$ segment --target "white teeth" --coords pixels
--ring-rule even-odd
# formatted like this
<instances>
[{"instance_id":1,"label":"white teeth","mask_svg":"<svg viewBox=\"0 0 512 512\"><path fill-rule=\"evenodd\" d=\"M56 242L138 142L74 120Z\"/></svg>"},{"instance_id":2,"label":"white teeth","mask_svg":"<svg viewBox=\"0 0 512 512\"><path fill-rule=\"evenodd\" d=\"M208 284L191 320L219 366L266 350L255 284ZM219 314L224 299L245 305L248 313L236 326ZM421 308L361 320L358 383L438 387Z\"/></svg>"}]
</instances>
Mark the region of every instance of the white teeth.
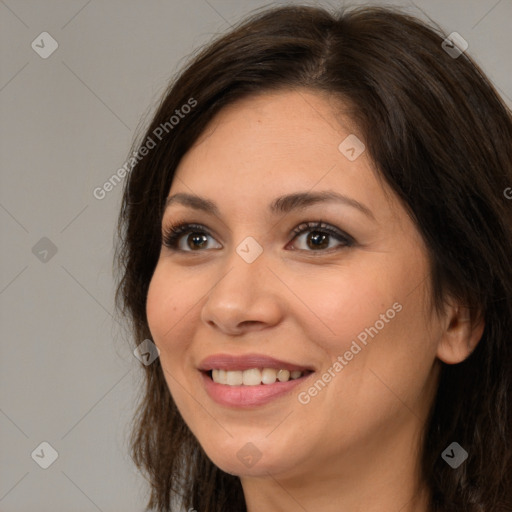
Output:
<instances>
[{"instance_id":1,"label":"white teeth","mask_svg":"<svg viewBox=\"0 0 512 512\"><path fill-rule=\"evenodd\" d=\"M262 383L265 384L272 384L276 382L277 376L277 370L270 368L264 368L262 372Z\"/></svg>"},{"instance_id":2,"label":"white teeth","mask_svg":"<svg viewBox=\"0 0 512 512\"><path fill-rule=\"evenodd\" d=\"M285 382L289 380L290 378L290 372L287 370L279 370L277 374L277 379L281 382Z\"/></svg>"},{"instance_id":3,"label":"white teeth","mask_svg":"<svg viewBox=\"0 0 512 512\"><path fill-rule=\"evenodd\" d=\"M234 386L238 386L243 384L243 372L241 371L227 371L226 374L226 384L229 385Z\"/></svg>"},{"instance_id":4,"label":"white teeth","mask_svg":"<svg viewBox=\"0 0 512 512\"><path fill-rule=\"evenodd\" d=\"M212 370L212 379L215 383L236 386L244 385L249 386L254 386L262 384L268 385L273 384L277 381L281 382L285 382L299 378L304 374L299 370L290 371L285 369L278 370L271 368L266 368L260 369L254 368L243 371L234 371L220 370L216 369Z\"/></svg>"},{"instance_id":5,"label":"white teeth","mask_svg":"<svg viewBox=\"0 0 512 512\"><path fill-rule=\"evenodd\" d=\"M223 384L227 384L227 374L226 370L220 369L222 370L218 370L218 379L216 382Z\"/></svg>"},{"instance_id":6,"label":"white teeth","mask_svg":"<svg viewBox=\"0 0 512 512\"><path fill-rule=\"evenodd\" d=\"M262 377L259 369L250 369L242 372L243 376L243 385L248 385L250 386L259 385L261 382Z\"/></svg>"}]
</instances>

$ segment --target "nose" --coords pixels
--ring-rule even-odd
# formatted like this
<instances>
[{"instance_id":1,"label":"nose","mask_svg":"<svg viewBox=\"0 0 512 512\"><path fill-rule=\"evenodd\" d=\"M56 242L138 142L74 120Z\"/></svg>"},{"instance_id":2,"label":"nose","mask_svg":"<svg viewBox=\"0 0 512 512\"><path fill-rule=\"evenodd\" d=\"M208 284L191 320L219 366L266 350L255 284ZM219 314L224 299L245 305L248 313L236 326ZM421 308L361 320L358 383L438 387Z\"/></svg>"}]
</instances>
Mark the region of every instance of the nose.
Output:
<instances>
[{"instance_id":1,"label":"nose","mask_svg":"<svg viewBox=\"0 0 512 512\"><path fill-rule=\"evenodd\" d=\"M225 267L217 282L210 291L201 311L201 320L209 326L227 335L237 336L252 331L258 331L278 324L283 317L284 307L283 298L280 294L279 283L274 274L267 267L267 263L262 254L256 261L249 263L245 262L236 253L229 260L229 264Z\"/></svg>"}]
</instances>

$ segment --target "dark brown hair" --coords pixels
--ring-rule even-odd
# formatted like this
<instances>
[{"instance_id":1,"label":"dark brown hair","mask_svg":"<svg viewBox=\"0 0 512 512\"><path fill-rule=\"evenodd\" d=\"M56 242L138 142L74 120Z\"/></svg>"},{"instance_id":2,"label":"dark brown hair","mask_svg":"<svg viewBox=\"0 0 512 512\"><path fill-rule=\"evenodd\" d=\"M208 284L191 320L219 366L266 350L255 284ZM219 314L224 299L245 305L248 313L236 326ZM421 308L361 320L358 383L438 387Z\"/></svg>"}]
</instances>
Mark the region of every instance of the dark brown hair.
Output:
<instances>
[{"instance_id":1,"label":"dark brown hair","mask_svg":"<svg viewBox=\"0 0 512 512\"><path fill-rule=\"evenodd\" d=\"M159 256L163 207L178 163L216 113L225 106L250 95L278 89L306 88L331 94L348 106L378 172L398 196L427 244L431 266L432 301L439 312L449 294L470 307L473 319L484 314L485 331L476 349L462 364L442 366L437 394L426 427L421 455L423 476L431 491L433 512L511 512L512 504L512 203L503 193L512 185L512 115L478 66L465 53L455 58L442 48L443 33L395 9L376 7L349 9L333 14L319 8L292 6L269 9L248 19L201 51L169 87L140 145L155 139L155 130L167 123L164 136L135 166L127 178L120 217L117 256L119 283L116 299L119 311L131 319L135 345L151 336L146 316L146 293ZM159 511L178 510L176 501L202 512L240 512L246 510L240 478L221 471L208 458L175 407L158 360L145 368L145 390L133 425L132 457L152 485L149 506ZM440 453L455 440L470 453L468 459L455 470L445 463ZM177 123L168 121L184 104L194 105Z\"/></svg>"}]
</instances>

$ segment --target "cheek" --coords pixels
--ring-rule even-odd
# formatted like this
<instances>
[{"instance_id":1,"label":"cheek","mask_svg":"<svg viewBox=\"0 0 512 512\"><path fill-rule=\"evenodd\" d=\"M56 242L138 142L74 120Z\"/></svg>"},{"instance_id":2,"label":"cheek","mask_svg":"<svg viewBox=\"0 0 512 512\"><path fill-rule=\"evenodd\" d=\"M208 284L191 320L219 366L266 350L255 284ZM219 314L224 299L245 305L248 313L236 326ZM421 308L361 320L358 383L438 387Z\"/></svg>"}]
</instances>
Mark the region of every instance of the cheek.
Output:
<instances>
[{"instance_id":1,"label":"cheek","mask_svg":"<svg viewBox=\"0 0 512 512\"><path fill-rule=\"evenodd\" d=\"M180 348L180 341L186 339L184 331L190 323L185 322L187 315L193 314L193 307L200 297L200 289L194 294L188 290L198 290L187 281L186 286L184 280L180 276L170 272L166 265L159 263L156 268L148 290L146 305L146 311L149 327L155 343L161 351L161 358L165 362L165 355L171 351L175 354Z\"/></svg>"},{"instance_id":2,"label":"cheek","mask_svg":"<svg viewBox=\"0 0 512 512\"><path fill-rule=\"evenodd\" d=\"M196 298L186 291L195 289L192 287L183 285L182 279L159 262L152 278L148 291L146 305L146 314L153 341L160 351L160 360L165 380L175 403L182 413L187 416L188 401L183 389L186 379L186 368L188 340L192 339L192 331L187 332L193 322L187 322L187 316L193 313L192 308L199 298L199 293Z\"/></svg>"},{"instance_id":3,"label":"cheek","mask_svg":"<svg viewBox=\"0 0 512 512\"><path fill-rule=\"evenodd\" d=\"M302 277L294 282L296 292L309 307L301 318L301 329L307 338L316 344L327 357L327 364L332 364L341 356L347 364L342 373L357 387L363 386L370 394L375 392L371 387L381 385L370 369L407 393L408 387L427 378L435 358L437 328L426 315L425 298L428 294L423 277L427 271L426 264L411 265L404 261L399 263L383 258L381 262L372 266L362 263L331 269L322 276L318 274L314 278ZM335 386L342 385L343 379L337 379Z\"/></svg>"},{"instance_id":4,"label":"cheek","mask_svg":"<svg viewBox=\"0 0 512 512\"><path fill-rule=\"evenodd\" d=\"M389 272L385 273L378 267L348 265L345 267L331 268L310 277L302 277L294 281L294 291L299 298L303 298L304 305L296 304L306 312L302 315L296 314L294 318L302 320L301 328L309 339L317 342L330 356L334 358L348 350L352 342L359 336L363 340L366 330L378 322L378 327L383 328L381 315L384 315L385 320L392 319L397 315L398 306L393 308L403 294L401 287L393 279Z\"/></svg>"}]
</instances>

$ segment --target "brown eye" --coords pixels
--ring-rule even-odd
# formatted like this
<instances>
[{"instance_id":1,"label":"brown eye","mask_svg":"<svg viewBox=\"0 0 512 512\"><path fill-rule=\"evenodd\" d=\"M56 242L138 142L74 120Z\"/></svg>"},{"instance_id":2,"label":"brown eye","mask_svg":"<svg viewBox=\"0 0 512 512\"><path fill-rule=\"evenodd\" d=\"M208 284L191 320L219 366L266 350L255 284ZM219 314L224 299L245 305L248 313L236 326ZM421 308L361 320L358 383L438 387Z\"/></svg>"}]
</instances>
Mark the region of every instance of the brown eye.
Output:
<instances>
[{"instance_id":1,"label":"brown eye","mask_svg":"<svg viewBox=\"0 0 512 512\"><path fill-rule=\"evenodd\" d=\"M200 233L193 233L195 234L190 234L186 237L185 242L188 247L193 250L205 248L204 247L208 244L207 235Z\"/></svg>"},{"instance_id":2,"label":"brown eye","mask_svg":"<svg viewBox=\"0 0 512 512\"><path fill-rule=\"evenodd\" d=\"M327 248L329 244L329 239L330 235L316 231L312 231L306 238L306 242L309 248L314 250Z\"/></svg>"},{"instance_id":3,"label":"brown eye","mask_svg":"<svg viewBox=\"0 0 512 512\"><path fill-rule=\"evenodd\" d=\"M310 252L326 252L332 249L338 249L353 246L355 242L353 238L334 227L321 222L310 222L299 225L294 231L295 234L294 241L300 241L300 245L295 249Z\"/></svg>"},{"instance_id":4,"label":"brown eye","mask_svg":"<svg viewBox=\"0 0 512 512\"><path fill-rule=\"evenodd\" d=\"M164 231L163 240L163 244L170 249L185 252L196 252L208 249L217 249L223 247L217 243L217 246L209 247L208 246L209 241L215 241L215 239L207 232L205 228L199 225L191 224L180 224L169 227Z\"/></svg>"}]
</instances>

